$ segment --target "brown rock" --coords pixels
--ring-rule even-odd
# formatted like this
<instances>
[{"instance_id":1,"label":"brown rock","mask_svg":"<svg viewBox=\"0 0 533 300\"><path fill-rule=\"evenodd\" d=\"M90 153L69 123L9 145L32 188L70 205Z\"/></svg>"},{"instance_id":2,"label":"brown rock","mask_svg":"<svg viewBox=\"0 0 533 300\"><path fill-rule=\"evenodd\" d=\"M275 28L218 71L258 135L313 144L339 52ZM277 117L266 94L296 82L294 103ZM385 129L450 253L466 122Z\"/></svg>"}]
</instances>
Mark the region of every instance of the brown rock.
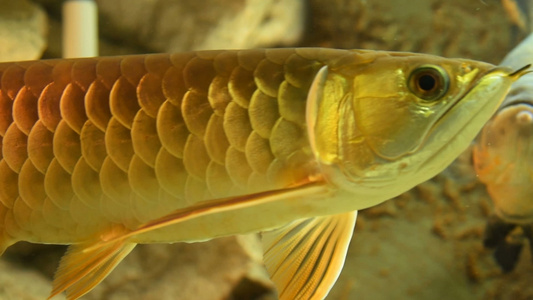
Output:
<instances>
[{"instance_id":1,"label":"brown rock","mask_svg":"<svg viewBox=\"0 0 533 300\"><path fill-rule=\"evenodd\" d=\"M0 299L5 300L41 300L46 298L49 294L51 290L51 280L47 278L38 272L32 269L26 269L14 264L1 260L0 261ZM64 300L65 296L59 295L56 300Z\"/></svg>"},{"instance_id":2,"label":"brown rock","mask_svg":"<svg viewBox=\"0 0 533 300\"><path fill-rule=\"evenodd\" d=\"M292 45L297 42L303 30L303 0L234 0L175 1L169 0L147 1L141 2L137 5L131 5L131 1L120 0L118 1L97 1L100 13L102 34L117 41L131 42L144 46L148 51L163 52L171 52L204 49L231 48L249 48L270 46Z\"/></svg>"},{"instance_id":3,"label":"brown rock","mask_svg":"<svg viewBox=\"0 0 533 300\"><path fill-rule=\"evenodd\" d=\"M450 1L428 0L415 0L407 2L402 0L382 1L354 0L311 0L311 13L310 28L307 32L306 44L338 48L360 48L431 53L451 57L471 58L496 63L511 49L510 40L509 21L506 17L499 1L470 1L454 0Z\"/></svg>"},{"instance_id":4,"label":"brown rock","mask_svg":"<svg viewBox=\"0 0 533 300\"><path fill-rule=\"evenodd\" d=\"M271 292L266 273L258 276L256 268L260 265L261 250L256 235L223 238L203 243L186 243L151 245L140 245L98 286L90 293L85 296L85 300L97 300L101 299L112 300L126 299L161 300L188 300L192 299L215 300L229 299L235 292L235 287L242 284L240 292L256 297L251 299L256 299Z\"/></svg>"},{"instance_id":5,"label":"brown rock","mask_svg":"<svg viewBox=\"0 0 533 300\"><path fill-rule=\"evenodd\" d=\"M47 24L47 17L44 11L38 6L29 1L25 0L12 1L8 0L0 0L0 38L1 42L0 53L0 62L5 61L31 60L40 58L46 46Z\"/></svg>"}]
</instances>

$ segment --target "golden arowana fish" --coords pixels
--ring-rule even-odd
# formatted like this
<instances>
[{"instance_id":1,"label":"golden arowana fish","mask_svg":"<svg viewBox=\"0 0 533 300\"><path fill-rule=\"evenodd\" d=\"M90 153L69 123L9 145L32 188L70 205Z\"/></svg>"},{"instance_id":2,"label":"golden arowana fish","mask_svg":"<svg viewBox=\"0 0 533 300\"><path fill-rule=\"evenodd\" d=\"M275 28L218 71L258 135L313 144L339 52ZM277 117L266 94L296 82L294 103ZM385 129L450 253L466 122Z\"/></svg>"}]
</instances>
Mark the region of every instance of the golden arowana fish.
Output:
<instances>
[{"instance_id":1,"label":"golden arowana fish","mask_svg":"<svg viewBox=\"0 0 533 300\"><path fill-rule=\"evenodd\" d=\"M485 235L485 245L495 249L495 258L504 271L510 271L514 269L522 249L523 243L509 243L508 235L517 227L521 227L525 237L533 243L533 78L533 74L526 74L513 84L501 107L496 114L484 127L473 150L474 165L480 181L485 184L494 205L496 216L489 220ZM504 58L501 65L511 67L533 61L533 35L530 35Z\"/></svg>"},{"instance_id":2,"label":"golden arowana fish","mask_svg":"<svg viewBox=\"0 0 533 300\"><path fill-rule=\"evenodd\" d=\"M512 82L524 73L523 68L515 72L480 62L458 59L447 59L423 54L327 49L273 49L269 50L217 51L119 57L39 61L0 64L0 134L2 138L2 159L0 163L0 251L20 240L38 243L72 244L59 265L51 297L66 290L68 299L75 299L91 290L139 243L185 242L201 241L226 235L262 231L266 265L282 299L320 299L325 297L340 273L355 224L357 210L378 204L403 192L437 174L465 149L501 102Z\"/></svg>"}]
</instances>

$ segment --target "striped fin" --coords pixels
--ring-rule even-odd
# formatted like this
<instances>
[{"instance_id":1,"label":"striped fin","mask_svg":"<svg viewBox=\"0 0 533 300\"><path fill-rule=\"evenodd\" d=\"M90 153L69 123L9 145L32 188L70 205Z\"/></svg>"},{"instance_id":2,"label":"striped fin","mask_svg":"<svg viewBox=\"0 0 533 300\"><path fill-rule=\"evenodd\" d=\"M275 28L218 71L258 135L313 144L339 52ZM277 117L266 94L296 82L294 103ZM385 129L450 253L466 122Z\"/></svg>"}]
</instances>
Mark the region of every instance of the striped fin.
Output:
<instances>
[{"instance_id":1,"label":"striped fin","mask_svg":"<svg viewBox=\"0 0 533 300\"><path fill-rule=\"evenodd\" d=\"M85 252L84 250L103 239L110 238L124 231L124 227L118 226L101 235L95 240L84 243L71 245L61 260L59 267L53 282L53 289L48 300L65 291L68 300L72 300L77 299L90 291L106 277L134 248L137 244L127 242L123 240L107 244L96 251Z\"/></svg>"},{"instance_id":2,"label":"striped fin","mask_svg":"<svg viewBox=\"0 0 533 300\"><path fill-rule=\"evenodd\" d=\"M262 233L262 240L264 252L264 262L268 271L278 290L280 300L309 299L322 299L326 297L341 272L356 221L357 210L349 213L298 220L278 229Z\"/></svg>"}]
</instances>

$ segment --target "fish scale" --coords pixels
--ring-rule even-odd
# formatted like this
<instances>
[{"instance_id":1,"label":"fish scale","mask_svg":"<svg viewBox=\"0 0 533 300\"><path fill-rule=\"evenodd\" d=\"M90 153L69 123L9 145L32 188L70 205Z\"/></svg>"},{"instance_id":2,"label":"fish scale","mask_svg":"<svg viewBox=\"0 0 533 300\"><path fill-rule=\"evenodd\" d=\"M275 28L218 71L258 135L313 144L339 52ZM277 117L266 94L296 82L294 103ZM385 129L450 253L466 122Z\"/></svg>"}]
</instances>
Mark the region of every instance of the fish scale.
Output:
<instances>
[{"instance_id":1,"label":"fish scale","mask_svg":"<svg viewBox=\"0 0 533 300\"><path fill-rule=\"evenodd\" d=\"M321 51L310 52L313 59L300 56L292 49L279 50L217 51L211 52L45 61L0 64L1 84L0 104L2 149L0 168L1 212L9 217L3 218L2 230L10 239L62 243L73 242L105 228L109 223L121 223L131 228L172 210L214 197L218 198L268 188L280 188L300 179L294 174L283 175L289 163L294 170L312 157L305 140L305 101L310 84L321 63ZM337 51L336 56L346 55L346 51Z\"/></svg>"}]
</instances>

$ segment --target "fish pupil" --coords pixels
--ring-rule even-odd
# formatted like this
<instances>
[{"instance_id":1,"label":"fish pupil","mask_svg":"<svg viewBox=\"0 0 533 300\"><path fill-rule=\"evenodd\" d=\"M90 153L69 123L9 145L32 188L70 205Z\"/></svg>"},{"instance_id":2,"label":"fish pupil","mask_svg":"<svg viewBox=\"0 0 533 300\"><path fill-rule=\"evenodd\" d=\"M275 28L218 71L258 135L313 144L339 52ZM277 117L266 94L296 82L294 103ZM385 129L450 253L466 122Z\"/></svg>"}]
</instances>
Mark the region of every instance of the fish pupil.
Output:
<instances>
[{"instance_id":1,"label":"fish pupil","mask_svg":"<svg viewBox=\"0 0 533 300\"><path fill-rule=\"evenodd\" d=\"M408 88L414 95L426 101L433 102L439 99L447 93L449 86L449 76L443 68L433 65L423 65L413 70L413 71L408 78Z\"/></svg>"},{"instance_id":2,"label":"fish pupil","mask_svg":"<svg viewBox=\"0 0 533 300\"><path fill-rule=\"evenodd\" d=\"M436 79L432 76L428 74L425 74L420 77L418 81L419 88L427 92L428 91L430 91L434 89L436 85Z\"/></svg>"}]
</instances>

